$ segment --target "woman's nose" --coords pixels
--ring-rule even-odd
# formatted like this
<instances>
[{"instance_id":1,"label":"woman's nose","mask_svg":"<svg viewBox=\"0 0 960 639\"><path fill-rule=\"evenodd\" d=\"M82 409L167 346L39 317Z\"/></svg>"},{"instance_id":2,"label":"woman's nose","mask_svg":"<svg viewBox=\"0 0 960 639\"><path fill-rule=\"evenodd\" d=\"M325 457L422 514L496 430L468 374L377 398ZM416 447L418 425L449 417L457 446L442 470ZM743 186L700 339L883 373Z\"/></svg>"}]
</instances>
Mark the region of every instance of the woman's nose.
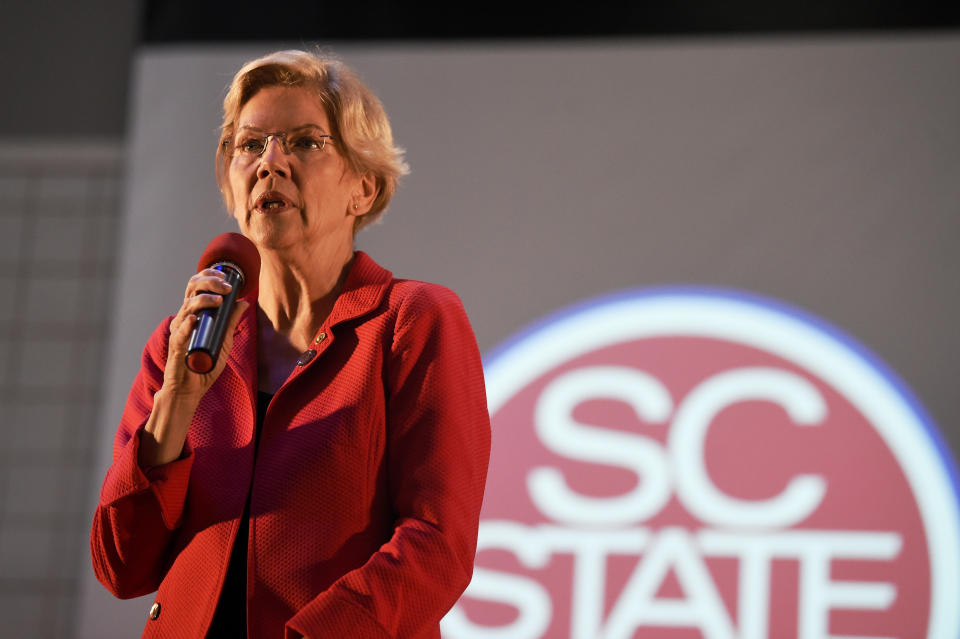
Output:
<instances>
[{"instance_id":1,"label":"woman's nose","mask_svg":"<svg viewBox=\"0 0 960 639\"><path fill-rule=\"evenodd\" d=\"M282 177L289 177L289 166L286 153L281 140L270 136L267 140L263 151L259 158L260 163L257 174L260 179L268 177L272 174Z\"/></svg>"}]
</instances>

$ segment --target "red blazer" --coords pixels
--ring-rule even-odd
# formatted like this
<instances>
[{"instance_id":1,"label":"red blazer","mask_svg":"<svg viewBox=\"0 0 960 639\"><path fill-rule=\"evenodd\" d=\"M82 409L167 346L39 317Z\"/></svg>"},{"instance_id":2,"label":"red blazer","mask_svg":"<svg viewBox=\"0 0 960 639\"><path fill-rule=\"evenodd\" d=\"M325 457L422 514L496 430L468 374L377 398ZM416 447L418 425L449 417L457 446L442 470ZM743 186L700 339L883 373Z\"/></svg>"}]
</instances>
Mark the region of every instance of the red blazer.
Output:
<instances>
[{"instance_id":1,"label":"red blazer","mask_svg":"<svg viewBox=\"0 0 960 639\"><path fill-rule=\"evenodd\" d=\"M251 497L247 570L247 624L250 639L290 637L440 637L438 622L467 586L472 573L479 515L489 455L490 434L480 358L473 333L457 295L438 285L397 279L358 251L341 294L315 342L316 358L292 372L272 400L265 418L255 464L253 447L257 382L256 310L253 305L241 320L226 369L201 401L190 428L182 458L145 472L137 465L139 434L151 412L153 394L161 387L167 352L169 317L148 340L114 443L113 462L106 476L91 530L92 563L98 578L116 597L129 598L160 590L142 636L193 639L203 637L212 619L247 496Z\"/></svg>"}]
</instances>

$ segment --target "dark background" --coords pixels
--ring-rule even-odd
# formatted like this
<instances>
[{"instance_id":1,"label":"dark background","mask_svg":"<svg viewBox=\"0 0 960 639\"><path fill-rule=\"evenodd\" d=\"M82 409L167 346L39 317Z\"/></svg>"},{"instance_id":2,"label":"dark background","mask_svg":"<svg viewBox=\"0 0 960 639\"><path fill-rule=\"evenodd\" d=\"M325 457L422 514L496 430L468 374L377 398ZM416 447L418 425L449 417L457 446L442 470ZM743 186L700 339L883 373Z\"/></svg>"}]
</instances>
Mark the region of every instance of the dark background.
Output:
<instances>
[{"instance_id":1,"label":"dark background","mask_svg":"<svg viewBox=\"0 0 960 639\"><path fill-rule=\"evenodd\" d=\"M960 4L948 2L914 2L890 0L846 2L767 2L760 0L713 2L688 0L655 3L577 4L575 10L561 8L561 4L489 3L311 2L230 3L218 2L103 0L93 3L59 1L8 3L1 9L5 35L0 41L0 80L7 96L0 104L0 138L122 138L126 129L127 100L132 52L140 45L269 41L378 40L390 41L591 38L668 38L672 37L812 34L933 32L953 29L960 25Z\"/></svg>"}]
</instances>

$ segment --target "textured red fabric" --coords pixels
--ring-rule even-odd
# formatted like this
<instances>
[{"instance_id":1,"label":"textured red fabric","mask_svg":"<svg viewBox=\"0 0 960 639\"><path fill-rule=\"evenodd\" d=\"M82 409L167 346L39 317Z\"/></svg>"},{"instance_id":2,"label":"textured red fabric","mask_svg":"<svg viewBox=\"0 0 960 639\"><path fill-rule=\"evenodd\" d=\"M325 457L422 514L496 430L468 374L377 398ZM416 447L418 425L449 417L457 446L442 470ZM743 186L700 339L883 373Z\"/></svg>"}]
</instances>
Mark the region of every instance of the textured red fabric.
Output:
<instances>
[{"instance_id":1,"label":"textured red fabric","mask_svg":"<svg viewBox=\"0 0 960 639\"><path fill-rule=\"evenodd\" d=\"M93 565L99 579L115 596L128 598L158 590L159 617L147 621L143 637L203 638L214 612L248 491L251 495L247 575L248 632L251 639L306 637L439 637L439 620L464 590L472 574L479 514L489 455L490 435L480 359L472 331L457 295L438 285L397 279L358 251L343 291L321 330L327 337L316 344L317 356L305 366L296 368L273 398L264 421L255 465L253 449L257 382L256 312L253 306L241 320L226 369L199 405L181 459L145 472L137 464L138 439L162 380L170 318L159 326L148 342L115 439L112 465L105 478L90 537Z\"/></svg>"}]
</instances>

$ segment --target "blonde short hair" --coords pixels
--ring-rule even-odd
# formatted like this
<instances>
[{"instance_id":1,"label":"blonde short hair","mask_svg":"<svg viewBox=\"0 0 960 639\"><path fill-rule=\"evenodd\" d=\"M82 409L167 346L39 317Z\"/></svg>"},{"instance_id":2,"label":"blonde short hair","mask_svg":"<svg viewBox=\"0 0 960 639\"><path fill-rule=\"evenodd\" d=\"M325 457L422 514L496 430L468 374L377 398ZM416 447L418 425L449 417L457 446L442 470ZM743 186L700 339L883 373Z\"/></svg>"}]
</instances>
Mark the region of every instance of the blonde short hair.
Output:
<instances>
[{"instance_id":1,"label":"blonde short hair","mask_svg":"<svg viewBox=\"0 0 960 639\"><path fill-rule=\"evenodd\" d=\"M377 194L369 212L357 218L354 231L375 222L387 207L396 189L399 178L410 171L403 158L403 149L395 146L389 121L380 101L349 67L333 58L298 50L277 51L246 63L236 74L224 99L220 141L216 155L216 171L218 184L228 210L233 210L232 195L228 186L229 156L227 146L234 136L236 121L244 105L261 89L274 86L302 87L315 93L329 120L338 149L350 168L358 175L371 175L375 181Z\"/></svg>"}]
</instances>

